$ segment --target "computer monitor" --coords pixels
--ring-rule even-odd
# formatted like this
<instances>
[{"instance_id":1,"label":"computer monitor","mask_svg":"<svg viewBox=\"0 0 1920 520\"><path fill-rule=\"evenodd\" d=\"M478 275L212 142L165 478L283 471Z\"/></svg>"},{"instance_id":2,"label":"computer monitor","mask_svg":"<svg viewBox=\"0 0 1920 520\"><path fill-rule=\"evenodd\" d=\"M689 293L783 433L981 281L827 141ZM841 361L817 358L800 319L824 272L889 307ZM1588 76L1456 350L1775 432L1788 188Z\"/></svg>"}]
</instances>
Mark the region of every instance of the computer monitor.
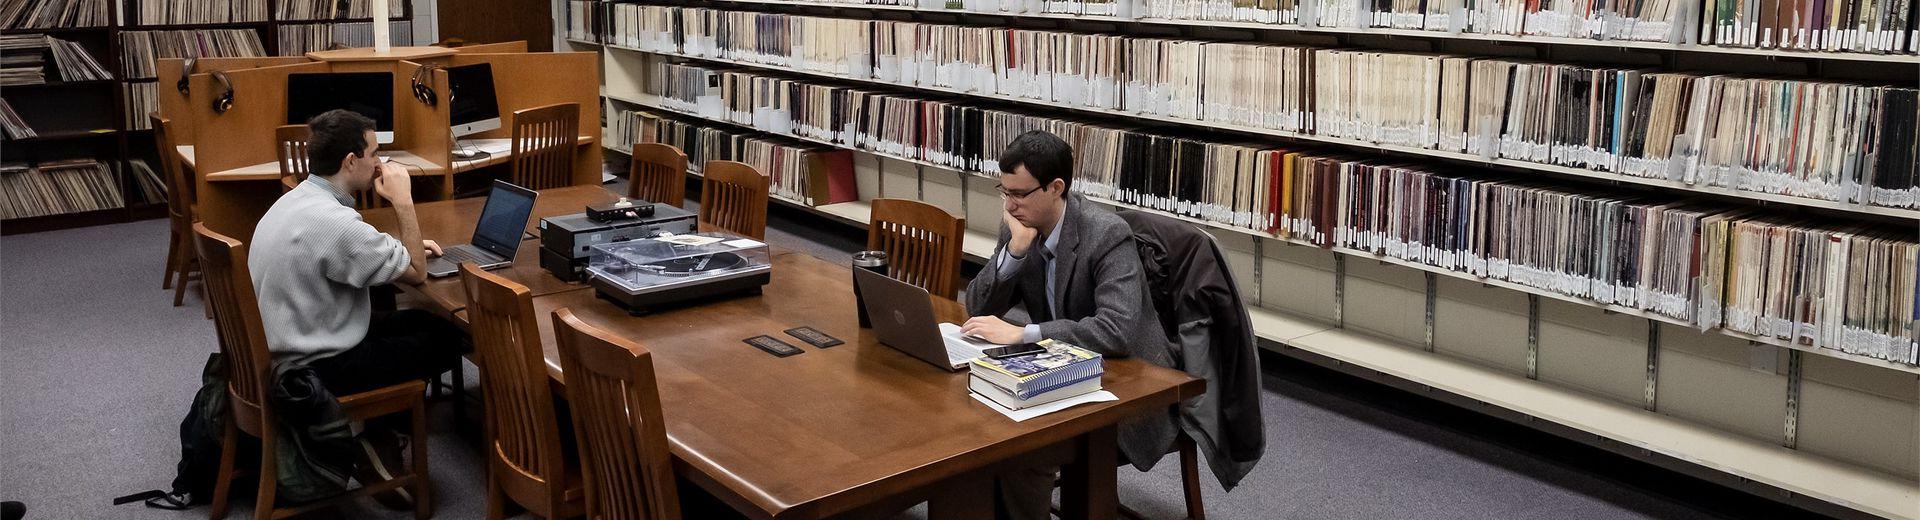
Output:
<instances>
[{"instance_id":1,"label":"computer monitor","mask_svg":"<svg viewBox=\"0 0 1920 520\"><path fill-rule=\"evenodd\" d=\"M392 72L357 72L352 73L296 73L288 75L285 93L287 97L287 124L305 124L313 117L333 109L347 109L373 119L375 123L378 143L391 144L394 139L393 112L393 95L395 87Z\"/></svg>"},{"instance_id":2,"label":"computer monitor","mask_svg":"<svg viewBox=\"0 0 1920 520\"><path fill-rule=\"evenodd\" d=\"M495 91L493 74L489 62L446 68L449 80L449 98L452 134L455 138L501 128L501 123Z\"/></svg>"}]
</instances>

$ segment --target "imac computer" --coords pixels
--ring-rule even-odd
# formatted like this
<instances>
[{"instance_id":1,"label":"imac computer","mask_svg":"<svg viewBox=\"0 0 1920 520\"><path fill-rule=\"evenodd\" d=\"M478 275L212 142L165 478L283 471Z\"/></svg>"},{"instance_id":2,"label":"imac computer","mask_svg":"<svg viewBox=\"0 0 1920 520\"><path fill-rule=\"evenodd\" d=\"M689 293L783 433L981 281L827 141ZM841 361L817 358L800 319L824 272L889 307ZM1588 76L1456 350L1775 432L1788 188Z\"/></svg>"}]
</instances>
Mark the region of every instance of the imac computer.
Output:
<instances>
[{"instance_id":1,"label":"imac computer","mask_svg":"<svg viewBox=\"0 0 1920 520\"><path fill-rule=\"evenodd\" d=\"M391 144L394 140L393 95L395 87L392 72L356 72L352 73L294 73L287 76L286 94L287 98L286 124L305 124L313 117L333 109L347 109L375 120L378 144Z\"/></svg>"},{"instance_id":2,"label":"imac computer","mask_svg":"<svg viewBox=\"0 0 1920 520\"><path fill-rule=\"evenodd\" d=\"M491 66L488 62L447 68L449 81L449 105L452 136L456 138L502 128ZM470 147L458 146L457 141L452 154L456 159L470 160L486 157L489 153Z\"/></svg>"}]
</instances>

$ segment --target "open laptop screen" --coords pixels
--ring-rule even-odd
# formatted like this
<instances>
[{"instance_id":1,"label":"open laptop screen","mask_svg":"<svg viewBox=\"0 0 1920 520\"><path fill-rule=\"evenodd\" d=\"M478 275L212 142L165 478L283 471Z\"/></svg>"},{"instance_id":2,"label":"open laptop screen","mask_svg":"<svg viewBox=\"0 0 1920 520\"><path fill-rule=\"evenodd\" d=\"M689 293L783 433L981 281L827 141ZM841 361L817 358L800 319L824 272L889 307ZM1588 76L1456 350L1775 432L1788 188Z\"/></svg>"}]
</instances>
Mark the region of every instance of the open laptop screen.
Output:
<instances>
[{"instance_id":1,"label":"open laptop screen","mask_svg":"<svg viewBox=\"0 0 1920 520\"><path fill-rule=\"evenodd\" d=\"M533 206L536 193L530 190L496 179L476 227L472 241L474 245L506 258L513 258Z\"/></svg>"}]
</instances>

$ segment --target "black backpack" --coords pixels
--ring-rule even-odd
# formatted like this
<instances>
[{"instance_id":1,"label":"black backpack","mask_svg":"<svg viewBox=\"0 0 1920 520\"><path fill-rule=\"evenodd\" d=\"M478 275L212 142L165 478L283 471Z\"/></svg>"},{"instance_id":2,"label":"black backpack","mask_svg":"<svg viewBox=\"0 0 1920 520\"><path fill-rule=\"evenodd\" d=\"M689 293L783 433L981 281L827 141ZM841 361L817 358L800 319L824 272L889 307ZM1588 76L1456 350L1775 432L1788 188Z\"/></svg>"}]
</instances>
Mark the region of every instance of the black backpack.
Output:
<instances>
[{"instance_id":1,"label":"black backpack","mask_svg":"<svg viewBox=\"0 0 1920 520\"><path fill-rule=\"evenodd\" d=\"M180 423L181 455L171 487L171 491L151 490L115 498L115 506L142 500L150 507L173 510L182 510L194 505L208 502L211 498L221 454L221 443L228 414L227 378L222 355L214 352L209 357L202 372L202 385L196 394L189 411Z\"/></svg>"}]
</instances>

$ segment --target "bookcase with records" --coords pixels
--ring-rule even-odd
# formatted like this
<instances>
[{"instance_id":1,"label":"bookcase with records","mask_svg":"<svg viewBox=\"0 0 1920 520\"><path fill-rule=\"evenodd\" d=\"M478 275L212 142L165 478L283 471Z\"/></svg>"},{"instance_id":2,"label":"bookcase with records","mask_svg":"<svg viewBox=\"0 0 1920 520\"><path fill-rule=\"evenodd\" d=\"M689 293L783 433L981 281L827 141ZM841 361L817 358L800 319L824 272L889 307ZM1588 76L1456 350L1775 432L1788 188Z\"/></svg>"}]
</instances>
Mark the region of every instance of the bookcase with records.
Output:
<instances>
[{"instance_id":1,"label":"bookcase with records","mask_svg":"<svg viewBox=\"0 0 1920 520\"><path fill-rule=\"evenodd\" d=\"M163 58L294 55L337 45L370 45L370 0L23 0L0 4L0 86L0 136L4 137L0 165L0 233L12 234L165 216L165 189L147 114L156 110L155 60ZM396 0L390 3L396 45L411 45L410 1Z\"/></svg>"},{"instance_id":2,"label":"bookcase with records","mask_svg":"<svg viewBox=\"0 0 1920 520\"><path fill-rule=\"evenodd\" d=\"M1272 2L859 2L744 0L698 4L616 3L605 12L606 97L731 132L742 128L856 152L859 175L910 186L883 196L931 195L937 171L952 171L963 196L940 204L976 219L1000 204L985 187L998 177L998 149L1021 131L1044 128L1069 140L1079 159L1073 188L1103 205L1161 213L1204 226L1227 248L1268 348L1520 414L1650 451L1628 455L1678 462L1691 473L1767 496L1793 489L1793 503L1819 511L1915 518L1909 504L1920 495L1919 350L1915 335L1920 212L1916 212L1916 87L1908 70L1873 63L1914 63L1911 3L1735 3L1722 24L1679 4ZM1409 53L1407 45L1289 40L1293 33L1420 34L1445 50ZM1483 43L1538 43L1532 56ZM1599 51L1594 42L1620 43L1625 52Z\"/></svg>"}]
</instances>

